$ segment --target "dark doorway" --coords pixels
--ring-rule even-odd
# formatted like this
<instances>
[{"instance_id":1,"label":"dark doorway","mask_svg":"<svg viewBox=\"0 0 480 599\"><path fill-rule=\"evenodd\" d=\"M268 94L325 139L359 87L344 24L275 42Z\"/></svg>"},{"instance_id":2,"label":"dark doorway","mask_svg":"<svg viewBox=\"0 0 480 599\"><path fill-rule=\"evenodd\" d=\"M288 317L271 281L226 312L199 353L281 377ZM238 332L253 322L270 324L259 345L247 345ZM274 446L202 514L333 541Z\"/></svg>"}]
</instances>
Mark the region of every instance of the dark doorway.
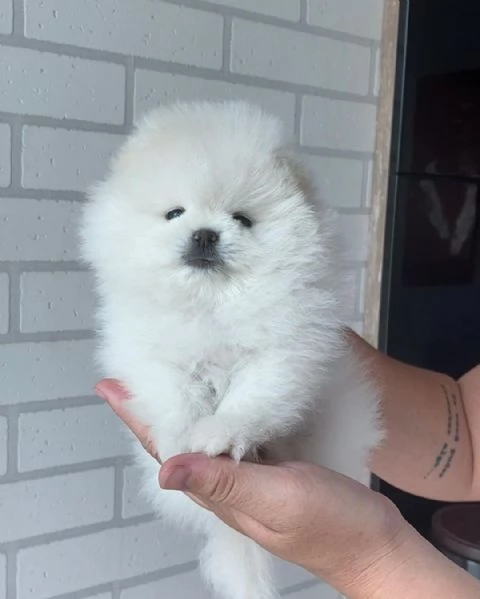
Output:
<instances>
[{"instance_id":1,"label":"dark doorway","mask_svg":"<svg viewBox=\"0 0 480 599\"><path fill-rule=\"evenodd\" d=\"M388 204L380 334L380 348L391 356L411 364L446 373L456 378L480 362L480 13L480 0L412 0L402 2L393 137ZM421 499L399 491L376 479L376 487L393 499L407 519L424 535L428 537L432 513L442 504Z\"/></svg>"}]
</instances>

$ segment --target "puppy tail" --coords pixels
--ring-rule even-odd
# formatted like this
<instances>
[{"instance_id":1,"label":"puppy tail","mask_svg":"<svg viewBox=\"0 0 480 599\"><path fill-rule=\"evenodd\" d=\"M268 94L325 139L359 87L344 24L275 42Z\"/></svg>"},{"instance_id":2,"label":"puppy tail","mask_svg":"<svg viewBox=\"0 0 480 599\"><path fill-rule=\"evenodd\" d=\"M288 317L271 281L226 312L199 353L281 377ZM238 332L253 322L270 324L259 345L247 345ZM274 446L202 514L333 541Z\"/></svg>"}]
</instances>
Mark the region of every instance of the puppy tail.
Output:
<instances>
[{"instance_id":1,"label":"puppy tail","mask_svg":"<svg viewBox=\"0 0 480 599\"><path fill-rule=\"evenodd\" d=\"M270 554L246 537L218 521L209 533L207 542L200 557L200 563L202 574L217 596L222 599L279 599L278 594L273 583L273 573L272 560Z\"/></svg>"}]
</instances>

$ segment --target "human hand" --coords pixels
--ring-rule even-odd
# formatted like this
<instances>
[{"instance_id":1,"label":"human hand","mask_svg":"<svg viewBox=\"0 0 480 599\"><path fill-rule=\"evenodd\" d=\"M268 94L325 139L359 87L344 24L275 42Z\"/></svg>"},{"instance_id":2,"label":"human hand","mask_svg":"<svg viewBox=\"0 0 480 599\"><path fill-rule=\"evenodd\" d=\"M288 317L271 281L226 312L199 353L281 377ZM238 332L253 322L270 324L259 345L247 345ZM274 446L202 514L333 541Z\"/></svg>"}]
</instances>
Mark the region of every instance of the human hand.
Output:
<instances>
[{"instance_id":1,"label":"human hand","mask_svg":"<svg viewBox=\"0 0 480 599\"><path fill-rule=\"evenodd\" d=\"M408 536L408 527L398 511L389 500L354 481L331 471L313 465L293 462L270 465L243 463L238 464L227 458L211 459L201 454L186 454L169 459L160 469L159 482L162 489L184 491L195 501L213 512L227 524L249 537L278 557L300 565L344 593L362 586L366 588L371 584L370 573L377 569L379 563L402 545ZM97 391L138 438L147 451L159 459L149 439L148 428L134 419L128 412L128 393L116 381L106 380L99 383Z\"/></svg>"}]
</instances>

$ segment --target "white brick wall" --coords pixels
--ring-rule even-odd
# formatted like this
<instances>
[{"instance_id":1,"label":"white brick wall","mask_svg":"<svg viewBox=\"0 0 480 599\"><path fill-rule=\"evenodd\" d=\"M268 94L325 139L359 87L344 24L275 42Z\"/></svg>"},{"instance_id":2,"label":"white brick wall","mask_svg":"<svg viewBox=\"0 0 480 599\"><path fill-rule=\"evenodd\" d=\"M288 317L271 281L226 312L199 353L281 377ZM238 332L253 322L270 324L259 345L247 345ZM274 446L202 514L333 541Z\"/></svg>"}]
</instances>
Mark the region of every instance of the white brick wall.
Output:
<instances>
[{"instance_id":1,"label":"white brick wall","mask_svg":"<svg viewBox=\"0 0 480 599\"><path fill-rule=\"evenodd\" d=\"M347 259L353 262L357 261L366 262L368 255L368 248L369 215L365 214L363 215L351 214L340 214L339 221L341 230L348 232L348 236L344 242L346 255Z\"/></svg>"},{"instance_id":2,"label":"white brick wall","mask_svg":"<svg viewBox=\"0 0 480 599\"><path fill-rule=\"evenodd\" d=\"M23 132L22 175L22 186L28 189L41 188L55 190L66 190L83 191L95 181L103 177L108 162L115 150L122 141L122 136L105 133L89 132L48 128L44 127L25 127Z\"/></svg>"},{"instance_id":3,"label":"white brick wall","mask_svg":"<svg viewBox=\"0 0 480 599\"><path fill-rule=\"evenodd\" d=\"M7 593L6 588L6 560L5 555L1 554L0 555L0 596L2 596L6 597Z\"/></svg>"},{"instance_id":4,"label":"white brick wall","mask_svg":"<svg viewBox=\"0 0 480 599\"><path fill-rule=\"evenodd\" d=\"M274 562L275 570L275 574L278 585L282 592L286 592L293 587L294 588L312 581L313 580L313 576L298 566L284 562L276 558Z\"/></svg>"},{"instance_id":5,"label":"white brick wall","mask_svg":"<svg viewBox=\"0 0 480 599\"><path fill-rule=\"evenodd\" d=\"M11 33L13 25L13 0L0 0L0 34L7 34Z\"/></svg>"},{"instance_id":6,"label":"white brick wall","mask_svg":"<svg viewBox=\"0 0 480 599\"><path fill-rule=\"evenodd\" d=\"M202 585L198 571L196 570L192 572L189 572L166 579L132 588L128 588L122 591L120 595L120 599L138 599L171 598L176 597L180 598L187 597L191 597L197 599L211 599L211 593Z\"/></svg>"},{"instance_id":7,"label":"white brick wall","mask_svg":"<svg viewBox=\"0 0 480 599\"><path fill-rule=\"evenodd\" d=\"M211 0L213 3L225 6L232 7L255 12L280 18L294 21L298 21L301 13L301 0L276 0L273 2L270 0Z\"/></svg>"},{"instance_id":8,"label":"white brick wall","mask_svg":"<svg viewBox=\"0 0 480 599\"><path fill-rule=\"evenodd\" d=\"M2 526L1 534L3 542L7 542L107 521L113 517L113 496L114 472L112 468L86 472L56 476L42 479L21 481L3 485L1 496Z\"/></svg>"},{"instance_id":9,"label":"white brick wall","mask_svg":"<svg viewBox=\"0 0 480 599\"><path fill-rule=\"evenodd\" d=\"M374 150L376 115L376 107L371 104L325 98L320 97L306 96L304 102L301 129L301 142L307 146L370 153Z\"/></svg>"},{"instance_id":10,"label":"white brick wall","mask_svg":"<svg viewBox=\"0 0 480 599\"><path fill-rule=\"evenodd\" d=\"M223 18L219 15L161 1L137 0L133 3L116 0L93 0L83 3L73 0L25 0L26 35L33 38L116 52L215 69L220 69L222 62Z\"/></svg>"},{"instance_id":11,"label":"white brick wall","mask_svg":"<svg viewBox=\"0 0 480 599\"><path fill-rule=\"evenodd\" d=\"M154 599L180 597L178 598L191 597L195 599L211 599L211 593L203 585L198 568L185 573L143 585L125 589L120 595L120 599ZM284 571L278 573L279 586L282 590L282 595L296 599L300 597L315 599L338 599L338 594L323 585L316 584L311 575L300 569L279 561ZM309 595L305 594L308 590Z\"/></svg>"},{"instance_id":12,"label":"white brick wall","mask_svg":"<svg viewBox=\"0 0 480 599\"><path fill-rule=\"evenodd\" d=\"M195 545L179 537L166 534L160 523L148 522L140 525L124 527L24 549L19 552L18 558L19 586L18 599L46 599L61 594L116 581L120 581L154 572L159 569L175 566L194 559L197 553Z\"/></svg>"},{"instance_id":13,"label":"white brick wall","mask_svg":"<svg viewBox=\"0 0 480 599\"><path fill-rule=\"evenodd\" d=\"M20 281L20 330L25 333L44 331L89 330L93 329L93 310L94 306L93 283L92 278L89 273L81 272L61 272L47 273L28 272L22 275Z\"/></svg>"},{"instance_id":14,"label":"white brick wall","mask_svg":"<svg viewBox=\"0 0 480 599\"><path fill-rule=\"evenodd\" d=\"M91 396L97 376L92 365L92 298L90 278L78 263L76 227L85 189L104 174L108 160L138 118L159 103L177 99L243 99L256 102L282 119L295 147L304 155L318 188L318 196L336 209L348 243L348 266L353 288L349 310L354 327L361 329L371 187L372 160L379 79L379 46L382 0L138 0L129 3L122 0L0 0L0 307L0 520L6 523L0 527L0 599L150 599L176 596L193 599L211 596L200 584L192 539L152 521L151 508L139 495L138 478L129 462L127 433L107 407ZM298 599L337 599L337 593L324 585L312 586L311 574L277 560L278 584L286 596ZM5 586L8 554L8 591Z\"/></svg>"},{"instance_id":15,"label":"white brick wall","mask_svg":"<svg viewBox=\"0 0 480 599\"><path fill-rule=\"evenodd\" d=\"M69 341L16 343L0 345L0 405L48 400L69 397L85 396L91 394L96 378L92 365L93 342L87 340ZM21 367L21 377L19 371Z\"/></svg>"},{"instance_id":16,"label":"white brick wall","mask_svg":"<svg viewBox=\"0 0 480 599\"><path fill-rule=\"evenodd\" d=\"M321 596L321 599L338 599L338 594L332 589L327 588L325 585L314 585L295 592L288 596L294 599L317 599Z\"/></svg>"},{"instance_id":17,"label":"white brick wall","mask_svg":"<svg viewBox=\"0 0 480 599\"><path fill-rule=\"evenodd\" d=\"M6 124L0 123L0 187L9 187L11 180L11 134L10 127Z\"/></svg>"},{"instance_id":18,"label":"white brick wall","mask_svg":"<svg viewBox=\"0 0 480 599\"><path fill-rule=\"evenodd\" d=\"M7 273L0 273L0 334L7 333L9 326L9 283L9 277Z\"/></svg>"},{"instance_id":19,"label":"white brick wall","mask_svg":"<svg viewBox=\"0 0 480 599\"><path fill-rule=\"evenodd\" d=\"M0 476L5 474L7 470L7 442L8 438L7 427L7 418L0 416Z\"/></svg>"},{"instance_id":20,"label":"white brick wall","mask_svg":"<svg viewBox=\"0 0 480 599\"><path fill-rule=\"evenodd\" d=\"M99 61L86 60L26 49L10 47L2 49L2 59L0 63L0 79L3 83L0 98L0 111L24 114L37 114L68 119L79 119L98 122L122 124L124 120L124 106L125 68L120 65L103 63ZM28 94L29 89L34 89L34 94Z\"/></svg>"},{"instance_id":21,"label":"white brick wall","mask_svg":"<svg viewBox=\"0 0 480 599\"><path fill-rule=\"evenodd\" d=\"M140 489L140 482L139 469L132 465L133 466L127 466L124 470L122 505L122 517L126 519L152 513L151 505L141 496Z\"/></svg>"},{"instance_id":22,"label":"white brick wall","mask_svg":"<svg viewBox=\"0 0 480 599\"><path fill-rule=\"evenodd\" d=\"M375 39L380 39L381 35L382 14L383 0L363 0L360 2L357 0L307 0L307 22L313 25L351 34L363 36Z\"/></svg>"},{"instance_id":23,"label":"white brick wall","mask_svg":"<svg viewBox=\"0 0 480 599\"><path fill-rule=\"evenodd\" d=\"M80 213L80 205L76 202L38 199L6 198L0 198L0 259L11 261L64 261L75 260L78 254L76 234L76 227Z\"/></svg>"},{"instance_id":24,"label":"white brick wall","mask_svg":"<svg viewBox=\"0 0 480 599\"><path fill-rule=\"evenodd\" d=\"M248 21L234 19L233 25L232 70L237 73L246 74L292 83L301 84L332 90L362 94L367 94L371 55L370 48L308 34Z\"/></svg>"},{"instance_id":25,"label":"white brick wall","mask_svg":"<svg viewBox=\"0 0 480 599\"><path fill-rule=\"evenodd\" d=\"M381 53L380 48L377 48L375 55L375 75L373 92L374 96L378 96L380 94L381 74Z\"/></svg>"},{"instance_id":26,"label":"white brick wall","mask_svg":"<svg viewBox=\"0 0 480 599\"><path fill-rule=\"evenodd\" d=\"M312 177L318 194L320 199L333 207L340 208L349 208L353 209L361 207L363 198L362 188L363 178L365 175L365 165L361 160L344 158L309 155L304 157L304 163Z\"/></svg>"},{"instance_id":27,"label":"white brick wall","mask_svg":"<svg viewBox=\"0 0 480 599\"><path fill-rule=\"evenodd\" d=\"M21 414L18 425L18 472L24 472L61 466L82 463L111 458L129 453L126 434L122 434L121 425L105 405L92 405Z\"/></svg>"}]
</instances>

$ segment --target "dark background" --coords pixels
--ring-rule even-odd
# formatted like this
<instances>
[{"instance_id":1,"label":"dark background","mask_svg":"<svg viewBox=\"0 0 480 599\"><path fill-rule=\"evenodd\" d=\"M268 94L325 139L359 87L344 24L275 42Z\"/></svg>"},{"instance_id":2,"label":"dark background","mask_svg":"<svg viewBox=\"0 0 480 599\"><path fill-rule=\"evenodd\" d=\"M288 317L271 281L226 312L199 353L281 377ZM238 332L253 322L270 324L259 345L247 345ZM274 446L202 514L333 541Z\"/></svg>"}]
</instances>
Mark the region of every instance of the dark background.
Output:
<instances>
[{"instance_id":1,"label":"dark background","mask_svg":"<svg viewBox=\"0 0 480 599\"><path fill-rule=\"evenodd\" d=\"M402 2L389 189L380 335L380 349L405 362L445 373L457 378L480 362L480 26L480 0L412 0ZM428 537L432 513L443 504L418 498L402 492L375 478L374 486L393 499L404 515L423 535Z\"/></svg>"}]
</instances>

